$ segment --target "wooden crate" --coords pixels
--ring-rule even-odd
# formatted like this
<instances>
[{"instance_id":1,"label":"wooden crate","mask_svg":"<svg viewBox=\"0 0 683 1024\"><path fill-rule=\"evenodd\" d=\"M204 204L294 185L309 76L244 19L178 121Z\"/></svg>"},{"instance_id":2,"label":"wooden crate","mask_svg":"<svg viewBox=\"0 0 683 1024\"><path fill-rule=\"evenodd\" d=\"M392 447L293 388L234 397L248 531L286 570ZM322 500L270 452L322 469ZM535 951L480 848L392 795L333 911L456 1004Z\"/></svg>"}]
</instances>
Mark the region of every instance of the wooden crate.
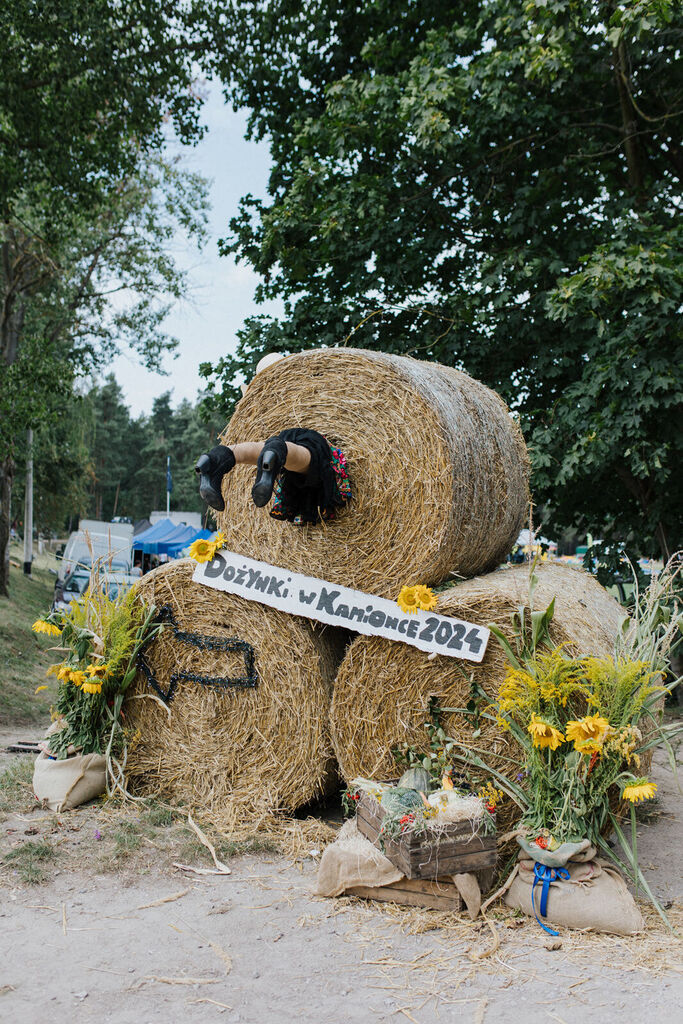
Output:
<instances>
[{"instance_id":1,"label":"wooden crate","mask_svg":"<svg viewBox=\"0 0 683 1024\"><path fill-rule=\"evenodd\" d=\"M495 866L497 855L497 834L481 835L472 832L472 824L468 821L449 824L436 835L419 838L407 833L394 840L385 839L382 849L379 838L385 811L381 804L372 796L362 793L356 809L358 830L367 838L409 879L434 879L455 874L478 871Z\"/></svg>"},{"instance_id":2,"label":"wooden crate","mask_svg":"<svg viewBox=\"0 0 683 1024\"><path fill-rule=\"evenodd\" d=\"M379 901L459 913L465 906L457 888L449 879L411 879L405 878L396 882L377 887L355 886L346 890L345 894Z\"/></svg>"}]
</instances>

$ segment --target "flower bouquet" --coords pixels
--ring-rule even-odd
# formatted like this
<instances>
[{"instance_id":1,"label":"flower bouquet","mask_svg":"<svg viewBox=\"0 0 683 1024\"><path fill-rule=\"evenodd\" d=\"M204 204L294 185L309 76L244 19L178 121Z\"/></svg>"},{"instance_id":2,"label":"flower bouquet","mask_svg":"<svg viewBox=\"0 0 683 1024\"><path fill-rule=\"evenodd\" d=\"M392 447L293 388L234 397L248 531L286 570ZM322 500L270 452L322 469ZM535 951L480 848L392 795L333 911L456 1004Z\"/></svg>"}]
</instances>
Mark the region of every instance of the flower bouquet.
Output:
<instances>
[{"instance_id":1,"label":"flower bouquet","mask_svg":"<svg viewBox=\"0 0 683 1024\"><path fill-rule=\"evenodd\" d=\"M34 631L59 638L63 660L49 668L47 673L56 675L59 683L56 705L52 712L53 722L42 744L34 778L35 794L54 809L63 810L104 791L125 790L124 774L126 757L127 737L122 721L122 707L126 691L135 676L137 656L141 650L162 628L154 619L155 609L146 607L136 594L135 588L111 598L102 588L100 575L94 565L83 603L72 602L67 612L53 612L33 625ZM56 782L58 773L63 782Z\"/></svg>"},{"instance_id":2,"label":"flower bouquet","mask_svg":"<svg viewBox=\"0 0 683 1024\"><path fill-rule=\"evenodd\" d=\"M513 780L492 768L485 759L449 737L444 737L445 756L488 773L522 811L520 846L536 863L561 869L574 855L589 848L601 851L646 892L666 921L637 864L635 804L654 798L657 786L642 773L641 757L659 743L666 745L673 770L676 766L670 740L680 727L662 725L663 698L678 682L663 683L668 651L683 628L683 618L675 601L669 601L681 569L680 562L671 562L643 593L636 588L632 618L625 617L612 658L572 657L563 645L553 645L549 631L555 602L541 612L533 609L533 596L536 578L531 567L529 614L521 606L514 616L513 642L493 623L490 627L507 654L509 665L498 695L483 713L516 739L523 752L523 771ZM630 807L631 827L630 840L621 827L624 807ZM613 829L622 849L617 853L606 840Z\"/></svg>"}]
</instances>

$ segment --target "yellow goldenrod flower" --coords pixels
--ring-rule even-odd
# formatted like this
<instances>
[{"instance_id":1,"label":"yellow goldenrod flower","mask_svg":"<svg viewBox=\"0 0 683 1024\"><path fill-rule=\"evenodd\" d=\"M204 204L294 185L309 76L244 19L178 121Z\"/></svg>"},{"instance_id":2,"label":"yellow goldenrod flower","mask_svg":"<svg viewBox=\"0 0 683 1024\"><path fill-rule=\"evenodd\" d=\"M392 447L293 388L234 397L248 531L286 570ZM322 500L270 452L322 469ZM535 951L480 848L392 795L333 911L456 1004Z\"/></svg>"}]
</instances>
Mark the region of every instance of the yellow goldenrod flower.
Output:
<instances>
[{"instance_id":1,"label":"yellow goldenrod flower","mask_svg":"<svg viewBox=\"0 0 683 1024\"><path fill-rule=\"evenodd\" d=\"M622 798L633 803L654 798L657 788L657 784L649 781L645 778L640 778L626 786L622 792Z\"/></svg>"},{"instance_id":2,"label":"yellow goldenrod flower","mask_svg":"<svg viewBox=\"0 0 683 1024\"><path fill-rule=\"evenodd\" d=\"M549 748L554 751L564 740L563 734L549 723L540 718L533 712L527 730L531 735L534 746L541 748Z\"/></svg>"},{"instance_id":3,"label":"yellow goldenrod flower","mask_svg":"<svg viewBox=\"0 0 683 1024\"><path fill-rule=\"evenodd\" d=\"M429 611L433 610L436 607L438 599L431 589L423 585L416 585L413 589L415 593L418 605L422 610Z\"/></svg>"},{"instance_id":4,"label":"yellow goldenrod flower","mask_svg":"<svg viewBox=\"0 0 683 1024\"><path fill-rule=\"evenodd\" d=\"M40 619L34 622L32 626L32 630L37 633L42 633L51 636L58 636L61 634L61 630L56 626L44 620Z\"/></svg>"},{"instance_id":5,"label":"yellow goldenrod flower","mask_svg":"<svg viewBox=\"0 0 683 1024\"><path fill-rule=\"evenodd\" d=\"M89 694L101 693L102 689L102 684L101 680L92 678L94 679L86 680L82 685L82 691Z\"/></svg>"},{"instance_id":6,"label":"yellow goldenrod flower","mask_svg":"<svg viewBox=\"0 0 683 1024\"><path fill-rule=\"evenodd\" d=\"M397 601L398 606L404 613L411 614L416 613L420 607L417 594L417 587L404 586L399 595Z\"/></svg>"},{"instance_id":7,"label":"yellow goldenrod flower","mask_svg":"<svg viewBox=\"0 0 683 1024\"><path fill-rule=\"evenodd\" d=\"M217 548L215 543L206 539L198 539L191 544L189 548L189 556L200 563L212 561Z\"/></svg>"},{"instance_id":8,"label":"yellow goldenrod flower","mask_svg":"<svg viewBox=\"0 0 683 1024\"><path fill-rule=\"evenodd\" d=\"M86 673L82 670L69 670L69 679L75 686L79 687L83 687L87 680Z\"/></svg>"},{"instance_id":9,"label":"yellow goldenrod flower","mask_svg":"<svg viewBox=\"0 0 683 1024\"><path fill-rule=\"evenodd\" d=\"M565 727L566 739L574 743L575 750L588 754L599 752L609 731L610 727L608 720L598 715L591 715L581 719L568 721Z\"/></svg>"},{"instance_id":10,"label":"yellow goldenrod flower","mask_svg":"<svg viewBox=\"0 0 683 1024\"><path fill-rule=\"evenodd\" d=\"M105 663L93 664L88 665L86 671L91 678L95 678L101 680L105 678L109 670L109 666Z\"/></svg>"},{"instance_id":11,"label":"yellow goldenrod flower","mask_svg":"<svg viewBox=\"0 0 683 1024\"><path fill-rule=\"evenodd\" d=\"M35 694L47 689L47 685L40 685L34 690Z\"/></svg>"}]
</instances>

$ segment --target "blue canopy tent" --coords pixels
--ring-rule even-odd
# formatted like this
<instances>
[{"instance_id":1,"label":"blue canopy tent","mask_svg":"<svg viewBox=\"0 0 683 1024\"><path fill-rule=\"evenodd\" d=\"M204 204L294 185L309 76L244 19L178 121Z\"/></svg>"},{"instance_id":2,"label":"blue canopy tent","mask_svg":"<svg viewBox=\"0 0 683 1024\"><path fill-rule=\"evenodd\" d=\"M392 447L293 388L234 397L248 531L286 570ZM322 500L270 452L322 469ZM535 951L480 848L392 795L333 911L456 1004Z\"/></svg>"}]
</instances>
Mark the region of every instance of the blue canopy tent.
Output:
<instances>
[{"instance_id":1,"label":"blue canopy tent","mask_svg":"<svg viewBox=\"0 0 683 1024\"><path fill-rule=\"evenodd\" d=\"M172 523L170 519L162 519L147 530L133 537L133 549L138 550L144 553L156 553L155 543L168 537L178 529L177 525Z\"/></svg>"}]
</instances>

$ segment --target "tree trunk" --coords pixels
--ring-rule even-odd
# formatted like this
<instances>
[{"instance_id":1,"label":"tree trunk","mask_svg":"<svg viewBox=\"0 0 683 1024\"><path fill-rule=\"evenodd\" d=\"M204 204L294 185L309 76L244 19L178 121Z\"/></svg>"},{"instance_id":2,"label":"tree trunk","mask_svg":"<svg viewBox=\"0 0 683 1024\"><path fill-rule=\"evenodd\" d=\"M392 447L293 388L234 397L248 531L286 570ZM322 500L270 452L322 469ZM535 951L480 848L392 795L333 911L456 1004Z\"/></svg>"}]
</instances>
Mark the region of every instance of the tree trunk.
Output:
<instances>
[{"instance_id":1,"label":"tree trunk","mask_svg":"<svg viewBox=\"0 0 683 1024\"><path fill-rule=\"evenodd\" d=\"M0 465L0 596L9 597L9 562L11 511L11 496L14 466L11 456L7 455Z\"/></svg>"}]
</instances>

